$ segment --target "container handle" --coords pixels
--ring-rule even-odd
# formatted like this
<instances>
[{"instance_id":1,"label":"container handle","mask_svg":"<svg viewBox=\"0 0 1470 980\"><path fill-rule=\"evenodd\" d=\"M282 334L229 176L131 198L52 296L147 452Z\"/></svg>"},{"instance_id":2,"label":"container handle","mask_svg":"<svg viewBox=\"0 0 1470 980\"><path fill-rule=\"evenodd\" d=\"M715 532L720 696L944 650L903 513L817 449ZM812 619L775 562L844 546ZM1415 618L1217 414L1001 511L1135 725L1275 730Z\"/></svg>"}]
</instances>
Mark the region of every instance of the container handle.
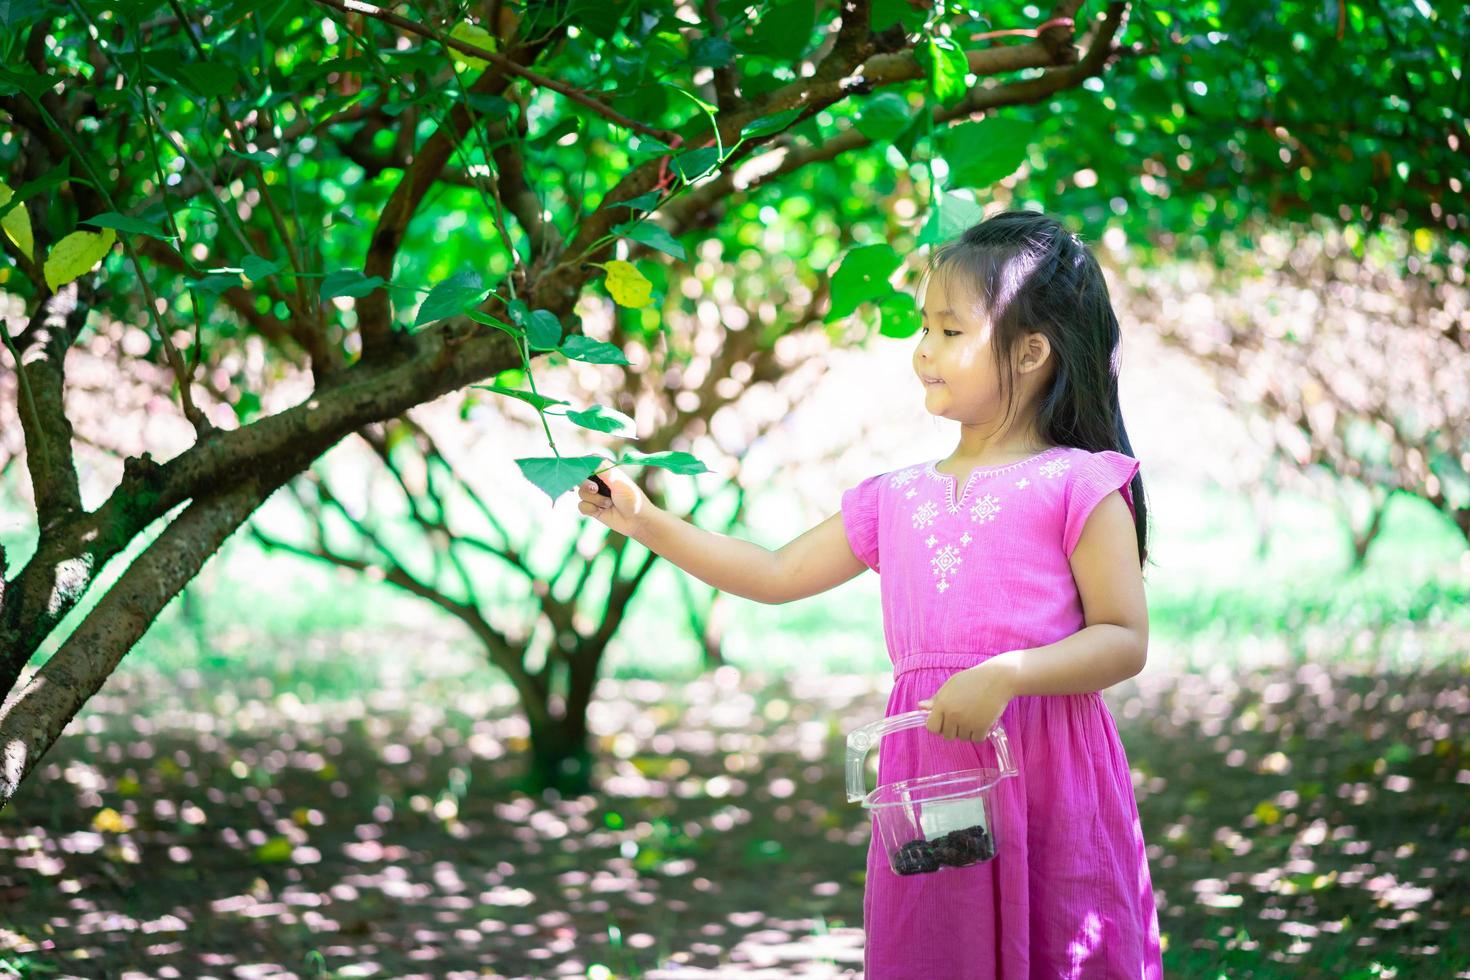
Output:
<instances>
[{"instance_id":1,"label":"container handle","mask_svg":"<svg viewBox=\"0 0 1470 980\"><path fill-rule=\"evenodd\" d=\"M927 724L931 709L920 709L883 718L853 730L847 737L846 764L846 779L848 802L860 802L866 797L865 761L868 751L886 734ZM1018 772L1011 757L1008 740L1003 726L998 719L986 737L994 746L1001 773L1014 777Z\"/></svg>"}]
</instances>

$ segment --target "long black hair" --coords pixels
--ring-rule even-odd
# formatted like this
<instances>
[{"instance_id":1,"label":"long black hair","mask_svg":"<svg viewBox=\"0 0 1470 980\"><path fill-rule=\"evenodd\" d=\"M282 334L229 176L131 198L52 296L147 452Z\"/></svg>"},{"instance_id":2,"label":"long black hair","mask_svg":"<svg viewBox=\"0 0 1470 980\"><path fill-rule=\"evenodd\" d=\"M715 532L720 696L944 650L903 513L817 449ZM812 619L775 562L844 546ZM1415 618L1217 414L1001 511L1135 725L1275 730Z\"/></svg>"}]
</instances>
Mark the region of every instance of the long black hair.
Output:
<instances>
[{"instance_id":1,"label":"long black hair","mask_svg":"<svg viewBox=\"0 0 1470 980\"><path fill-rule=\"evenodd\" d=\"M937 271L968 288L993 326L993 350L1006 404L1006 424L1012 419L1015 395L1012 353L1025 334L1039 332L1048 338L1055 364L1051 382L1041 396L1037 410L1037 430L1053 444L1076 447L1093 452L1110 450L1133 457L1119 402L1120 329L1101 268L1091 251L1055 218L1034 211L1012 210L995 214L940 245L932 253L919 285ZM1130 484L1141 565L1147 562L1147 511L1141 474L1135 474Z\"/></svg>"}]
</instances>

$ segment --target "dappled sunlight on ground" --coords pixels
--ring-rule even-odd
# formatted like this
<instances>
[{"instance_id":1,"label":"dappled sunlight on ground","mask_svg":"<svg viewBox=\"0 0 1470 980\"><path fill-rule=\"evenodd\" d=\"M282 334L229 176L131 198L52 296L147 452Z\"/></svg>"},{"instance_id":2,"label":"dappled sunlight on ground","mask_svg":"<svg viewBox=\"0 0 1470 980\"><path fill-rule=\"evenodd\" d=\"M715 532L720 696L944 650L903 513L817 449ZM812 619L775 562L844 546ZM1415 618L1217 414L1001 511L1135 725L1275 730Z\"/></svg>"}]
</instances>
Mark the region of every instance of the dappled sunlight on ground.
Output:
<instances>
[{"instance_id":1,"label":"dappled sunlight on ground","mask_svg":"<svg viewBox=\"0 0 1470 980\"><path fill-rule=\"evenodd\" d=\"M529 733L506 689L461 693L446 704L413 705L402 690L318 706L268 688L214 692L195 675L148 681L143 673L116 676L50 754L0 824L0 946L12 959L78 976L478 976L856 976L862 965L861 903L867 820L844 796L841 767L846 729L881 715L891 681L883 675L765 679L726 668L691 684L603 680L590 720L598 748L601 795L538 801L510 791ZM1130 754L1173 976L1216 976L1222 969L1336 978L1379 962L1378 975L1416 976L1418 967L1470 969L1470 947L1450 927L1463 919L1470 834L1457 819L1470 778L1470 678L1452 667L1405 676L1307 664L1246 672L1222 665L1202 674L1148 673L1108 694Z\"/></svg>"}]
</instances>

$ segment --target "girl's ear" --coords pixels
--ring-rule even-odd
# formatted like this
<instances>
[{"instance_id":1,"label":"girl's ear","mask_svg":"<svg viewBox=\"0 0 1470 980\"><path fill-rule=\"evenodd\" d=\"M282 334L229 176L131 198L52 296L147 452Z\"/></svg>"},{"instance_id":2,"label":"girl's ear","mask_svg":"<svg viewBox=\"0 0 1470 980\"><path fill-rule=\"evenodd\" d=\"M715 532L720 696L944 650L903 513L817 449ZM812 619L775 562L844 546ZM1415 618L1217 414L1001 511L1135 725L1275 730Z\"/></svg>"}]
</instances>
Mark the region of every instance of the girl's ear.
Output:
<instances>
[{"instance_id":1,"label":"girl's ear","mask_svg":"<svg viewBox=\"0 0 1470 980\"><path fill-rule=\"evenodd\" d=\"M1019 361L1018 370L1025 372L1038 369L1045 364L1050 352L1050 344L1048 339L1043 333L1033 332L1026 335L1019 346Z\"/></svg>"}]
</instances>

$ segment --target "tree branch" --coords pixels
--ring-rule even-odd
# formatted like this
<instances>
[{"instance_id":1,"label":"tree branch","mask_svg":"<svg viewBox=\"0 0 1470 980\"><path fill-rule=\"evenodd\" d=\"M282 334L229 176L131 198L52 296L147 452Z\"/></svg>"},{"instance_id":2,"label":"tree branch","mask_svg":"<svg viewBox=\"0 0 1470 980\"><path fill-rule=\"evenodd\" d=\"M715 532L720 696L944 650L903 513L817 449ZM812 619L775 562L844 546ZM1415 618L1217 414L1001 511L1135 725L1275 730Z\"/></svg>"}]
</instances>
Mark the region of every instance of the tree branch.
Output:
<instances>
[{"instance_id":1,"label":"tree branch","mask_svg":"<svg viewBox=\"0 0 1470 980\"><path fill-rule=\"evenodd\" d=\"M720 135L725 144L733 143L745 125L759 118L800 107L810 114L833 104L851 94L868 93L881 86L921 78L925 71L912 50L888 51L879 49L889 33L858 39L856 27L843 48L835 47L810 78L800 78L750 103L741 110L720 117ZM570 310L586 277L582 264L608 252L610 242L590 252L594 243L604 238L617 219L612 212L621 203L651 190L658 181L658 160L651 160L630 171L605 197L602 206L587 218L565 250L567 257L537 280L531 305L561 315ZM969 51L966 56L971 71L981 77L1033 67L1053 66L1055 56L1039 41L1031 43ZM691 120L679 135L685 143L695 138L707 123L701 115ZM752 149L763 141L746 141Z\"/></svg>"},{"instance_id":2,"label":"tree branch","mask_svg":"<svg viewBox=\"0 0 1470 980\"><path fill-rule=\"evenodd\" d=\"M366 277L378 276L391 281L394 262L410 221L428 191L438 179L456 144L462 141L474 119L465 103L458 103L450 112L448 120L425 143L384 206L372 235L363 272ZM392 313L387 289L379 288L362 297L356 306L362 343L362 361L381 362L395 347L392 330ZM505 90L511 80L507 72L487 70L470 86L470 94L499 94ZM536 49L518 49L515 56L534 60Z\"/></svg>"},{"instance_id":3,"label":"tree branch","mask_svg":"<svg viewBox=\"0 0 1470 980\"><path fill-rule=\"evenodd\" d=\"M505 74L520 76L540 87L555 91L603 116L625 128L652 136L665 143L674 135L668 131L647 126L620 113L583 91L530 69L525 63L518 62L501 54L438 32L423 25L361 0L314 0L319 4L343 12L357 11L403 30L435 41L444 46L489 62Z\"/></svg>"},{"instance_id":4,"label":"tree branch","mask_svg":"<svg viewBox=\"0 0 1470 980\"><path fill-rule=\"evenodd\" d=\"M1115 50L1111 46L1127 4L1112 3L1093 34L1085 56L1074 65L1050 71L1039 78L974 88L952 108L935 110L934 121L939 124L968 119L975 114L1005 106L1036 103L1058 92L1075 87L1088 78L1102 74ZM731 167L672 202L662 211L671 221L671 234L676 236L700 224L701 217L733 194L746 193L812 164L829 161L843 154L871 146L873 142L854 127L825 140L819 145L804 144L788 150L779 162L756 174L747 174L741 182L741 168Z\"/></svg>"},{"instance_id":5,"label":"tree branch","mask_svg":"<svg viewBox=\"0 0 1470 980\"><path fill-rule=\"evenodd\" d=\"M73 283L60 293L46 296L13 347L6 332L6 345L11 348L23 396L18 405L20 421L26 440L26 453L40 529L43 534L60 521L81 510L79 484L71 447L72 427L64 406L64 359L86 317L92 286Z\"/></svg>"}]
</instances>

